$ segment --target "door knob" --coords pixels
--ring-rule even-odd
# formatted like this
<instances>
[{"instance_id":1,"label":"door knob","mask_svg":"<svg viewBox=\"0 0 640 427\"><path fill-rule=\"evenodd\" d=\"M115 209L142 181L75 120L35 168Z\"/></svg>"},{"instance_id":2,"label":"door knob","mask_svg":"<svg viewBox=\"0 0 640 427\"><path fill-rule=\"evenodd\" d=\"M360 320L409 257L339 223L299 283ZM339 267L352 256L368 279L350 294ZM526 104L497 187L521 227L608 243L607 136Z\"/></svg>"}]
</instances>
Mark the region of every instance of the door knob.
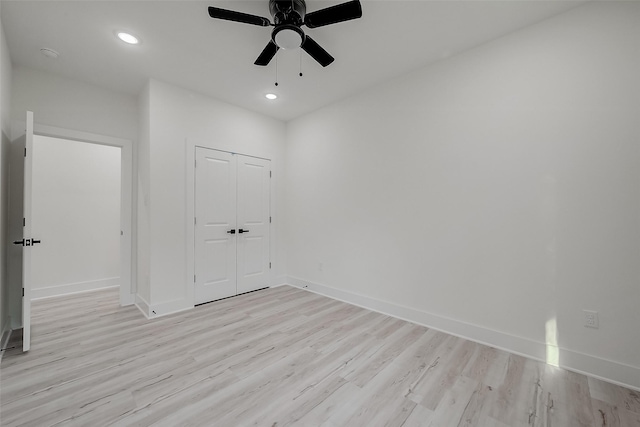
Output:
<instances>
[{"instance_id":1,"label":"door knob","mask_svg":"<svg viewBox=\"0 0 640 427\"><path fill-rule=\"evenodd\" d=\"M23 239L19 241L13 241L13 244L17 245L28 246L29 246L42 243L41 242L41 240L31 239Z\"/></svg>"},{"instance_id":2,"label":"door knob","mask_svg":"<svg viewBox=\"0 0 640 427\"><path fill-rule=\"evenodd\" d=\"M247 233L250 231L248 230L239 229L238 231L241 235L243 233Z\"/></svg>"},{"instance_id":3,"label":"door knob","mask_svg":"<svg viewBox=\"0 0 640 427\"><path fill-rule=\"evenodd\" d=\"M234 229L230 229L232 230L228 230L227 233L230 234L235 234L236 232L236 230Z\"/></svg>"}]
</instances>

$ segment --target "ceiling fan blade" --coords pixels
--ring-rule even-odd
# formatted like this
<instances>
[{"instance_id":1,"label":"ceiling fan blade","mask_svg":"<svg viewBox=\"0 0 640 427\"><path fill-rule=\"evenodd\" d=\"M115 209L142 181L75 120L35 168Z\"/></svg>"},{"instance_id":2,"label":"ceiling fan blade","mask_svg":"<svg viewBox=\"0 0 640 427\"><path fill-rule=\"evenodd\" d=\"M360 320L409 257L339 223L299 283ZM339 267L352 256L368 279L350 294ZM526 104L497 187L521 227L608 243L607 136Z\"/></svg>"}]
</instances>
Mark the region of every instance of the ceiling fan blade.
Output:
<instances>
[{"instance_id":1,"label":"ceiling fan blade","mask_svg":"<svg viewBox=\"0 0 640 427\"><path fill-rule=\"evenodd\" d=\"M271 60L275 55L279 48L273 41L270 41L256 60L254 64L257 65L264 66L268 65Z\"/></svg>"},{"instance_id":2,"label":"ceiling fan blade","mask_svg":"<svg viewBox=\"0 0 640 427\"><path fill-rule=\"evenodd\" d=\"M354 0L340 4L307 14L305 18L304 23L310 28L315 28L323 26L359 18L362 17L362 8L359 0Z\"/></svg>"},{"instance_id":3,"label":"ceiling fan blade","mask_svg":"<svg viewBox=\"0 0 640 427\"><path fill-rule=\"evenodd\" d=\"M301 48L305 51L314 59L324 67L328 66L330 64L334 61L333 57L309 36L307 35L304 42L302 43Z\"/></svg>"},{"instance_id":4,"label":"ceiling fan blade","mask_svg":"<svg viewBox=\"0 0 640 427\"><path fill-rule=\"evenodd\" d=\"M255 25L260 26L270 26L271 24L270 20L266 18L258 16L230 10L213 7L208 7L208 11L211 18L223 19L237 22Z\"/></svg>"}]
</instances>

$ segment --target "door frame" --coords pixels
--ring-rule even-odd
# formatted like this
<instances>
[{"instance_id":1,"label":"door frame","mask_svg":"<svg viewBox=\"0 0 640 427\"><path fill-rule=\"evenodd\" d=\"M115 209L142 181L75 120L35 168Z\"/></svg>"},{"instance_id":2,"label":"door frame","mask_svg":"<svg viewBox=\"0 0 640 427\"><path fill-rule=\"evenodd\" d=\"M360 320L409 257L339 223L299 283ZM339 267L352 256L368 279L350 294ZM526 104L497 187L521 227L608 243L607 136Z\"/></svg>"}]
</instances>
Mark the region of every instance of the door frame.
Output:
<instances>
[{"instance_id":1,"label":"door frame","mask_svg":"<svg viewBox=\"0 0 640 427\"><path fill-rule=\"evenodd\" d=\"M132 245L134 241L133 236L133 175L134 171L133 154L133 143L129 140L86 132L67 129L34 123L34 135L64 139L87 143L121 148L121 192L120 215L121 230L120 255L120 278L119 301L121 306L133 305L135 297L135 281L133 281L133 249Z\"/></svg>"},{"instance_id":2,"label":"door frame","mask_svg":"<svg viewBox=\"0 0 640 427\"><path fill-rule=\"evenodd\" d=\"M195 226L193 218L195 218L195 153L196 147L250 157L267 160L271 162L271 170L275 170L275 165L273 160L269 158L247 153L215 148L205 143L187 139L185 139L186 173L186 184L185 193L186 199L185 238L185 258L186 272L185 283L187 283L187 300L191 306L195 306ZM270 240L270 251L273 267L270 271L267 286L273 286L275 280L276 262L275 239L274 227L277 221L276 216L276 211L274 208L275 192L274 177L270 181L270 209L272 220L269 226Z\"/></svg>"}]
</instances>

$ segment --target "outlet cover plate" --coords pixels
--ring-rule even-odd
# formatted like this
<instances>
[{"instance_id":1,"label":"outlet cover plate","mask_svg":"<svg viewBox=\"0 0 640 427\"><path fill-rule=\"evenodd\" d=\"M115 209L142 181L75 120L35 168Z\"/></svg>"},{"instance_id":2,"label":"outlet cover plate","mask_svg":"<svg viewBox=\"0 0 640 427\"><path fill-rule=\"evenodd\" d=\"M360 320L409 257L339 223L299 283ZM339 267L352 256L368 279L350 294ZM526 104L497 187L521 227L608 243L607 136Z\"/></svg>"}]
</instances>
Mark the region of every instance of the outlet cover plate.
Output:
<instances>
[{"instance_id":1,"label":"outlet cover plate","mask_svg":"<svg viewBox=\"0 0 640 427\"><path fill-rule=\"evenodd\" d=\"M584 320L584 326L590 328L598 329L599 327L599 321L598 312L589 310L583 310Z\"/></svg>"}]
</instances>

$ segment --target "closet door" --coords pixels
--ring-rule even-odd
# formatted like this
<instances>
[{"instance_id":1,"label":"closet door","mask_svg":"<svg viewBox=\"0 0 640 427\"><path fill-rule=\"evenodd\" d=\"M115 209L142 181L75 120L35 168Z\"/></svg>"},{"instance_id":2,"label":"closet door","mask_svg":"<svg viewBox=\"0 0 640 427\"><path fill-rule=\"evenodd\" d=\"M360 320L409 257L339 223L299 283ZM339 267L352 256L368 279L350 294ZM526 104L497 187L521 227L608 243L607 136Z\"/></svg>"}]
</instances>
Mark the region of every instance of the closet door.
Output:
<instances>
[{"instance_id":1,"label":"closet door","mask_svg":"<svg viewBox=\"0 0 640 427\"><path fill-rule=\"evenodd\" d=\"M246 156L238 155L237 160L238 195L237 206L238 245L237 250L237 286L238 294L262 288L269 286L270 270L270 161Z\"/></svg>"},{"instance_id":2,"label":"closet door","mask_svg":"<svg viewBox=\"0 0 640 427\"><path fill-rule=\"evenodd\" d=\"M195 189L195 303L199 304L230 296L236 295L236 252L237 242L236 233L237 177L237 162L232 154L197 147L196 152Z\"/></svg>"}]
</instances>

